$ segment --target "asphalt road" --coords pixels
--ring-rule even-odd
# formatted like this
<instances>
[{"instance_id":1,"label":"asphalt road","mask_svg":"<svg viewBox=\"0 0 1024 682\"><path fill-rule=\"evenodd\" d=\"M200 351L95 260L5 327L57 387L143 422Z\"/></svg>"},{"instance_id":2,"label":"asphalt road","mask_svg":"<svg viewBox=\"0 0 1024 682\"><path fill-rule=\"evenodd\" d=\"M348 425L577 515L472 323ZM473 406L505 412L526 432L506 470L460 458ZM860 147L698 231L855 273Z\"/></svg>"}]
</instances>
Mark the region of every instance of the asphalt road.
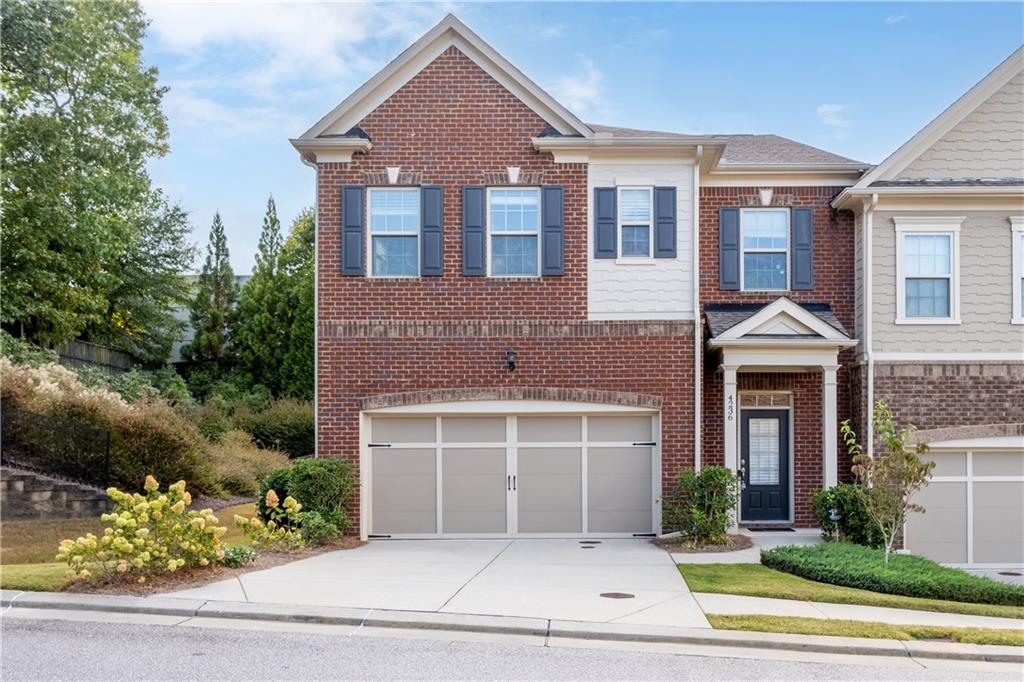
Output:
<instances>
[{"instance_id":1,"label":"asphalt road","mask_svg":"<svg viewBox=\"0 0 1024 682\"><path fill-rule=\"evenodd\" d=\"M911 680L1020 679L1019 671L983 672L948 669L928 670L905 661L902 667L873 667L843 664L677 655L647 651L551 647L491 637L489 641L455 641L437 632L425 639L348 633L252 629L232 624L231 629L127 623L78 622L63 620L35 620L3 617L0 677L6 682L18 680L196 680L457 679L546 679L583 680L616 679L726 680L745 679L770 680Z\"/></svg>"}]
</instances>

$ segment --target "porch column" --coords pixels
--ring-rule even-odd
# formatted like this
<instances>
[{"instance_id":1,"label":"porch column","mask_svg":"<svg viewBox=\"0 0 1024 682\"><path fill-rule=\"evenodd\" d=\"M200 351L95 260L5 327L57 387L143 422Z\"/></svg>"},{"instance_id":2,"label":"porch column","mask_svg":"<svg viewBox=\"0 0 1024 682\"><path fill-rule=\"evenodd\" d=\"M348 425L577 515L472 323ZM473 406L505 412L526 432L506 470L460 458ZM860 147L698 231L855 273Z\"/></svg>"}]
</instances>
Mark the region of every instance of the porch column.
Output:
<instances>
[{"instance_id":1,"label":"porch column","mask_svg":"<svg viewBox=\"0 0 1024 682\"><path fill-rule=\"evenodd\" d=\"M823 403L822 407L823 425L823 434L822 441L824 464L823 462L824 484L826 488L836 485L838 481L838 434L837 411L837 373L838 365L822 366L823 384Z\"/></svg>"},{"instance_id":2,"label":"porch column","mask_svg":"<svg viewBox=\"0 0 1024 682\"><path fill-rule=\"evenodd\" d=\"M723 366L723 405L724 443L724 467L737 473L739 460L737 443L738 439L737 427L738 417L737 388L737 366Z\"/></svg>"}]
</instances>

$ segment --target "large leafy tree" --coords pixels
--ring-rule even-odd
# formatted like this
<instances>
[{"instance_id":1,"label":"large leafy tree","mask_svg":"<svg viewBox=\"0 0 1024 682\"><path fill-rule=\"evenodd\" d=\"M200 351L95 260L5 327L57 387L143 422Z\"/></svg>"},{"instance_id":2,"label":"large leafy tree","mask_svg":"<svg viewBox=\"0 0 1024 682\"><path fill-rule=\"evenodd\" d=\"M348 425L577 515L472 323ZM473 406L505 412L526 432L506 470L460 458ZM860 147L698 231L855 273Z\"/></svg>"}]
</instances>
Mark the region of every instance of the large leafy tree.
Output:
<instances>
[{"instance_id":1,"label":"large leafy tree","mask_svg":"<svg viewBox=\"0 0 1024 682\"><path fill-rule=\"evenodd\" d=\"M4 302L0 318L6 327L37 342L52 344L81 336L112 344L151 359L166 356L174 323L169 303L185 301L186 285L181 275L194 256L185 238L188 228L185 214L153 187L145 168L149 160L167 154L167 124L160 105L165 89L157 85L157 70L142 63L142 42L147 22L137 1L97 2L90 0L9 0L3 5L0 104L2 119L3 266L0 280Z\"/></svg>"},{"instance_id":2,"label":"large leafy tree","mask_svg":"<svg viewBox=\"0 0 1024 682\"><path fill-rule=\"evenodd\" d=\"M190 306L190 322L195 334L193 340L182 348L182 356L208 374L218 374L223 368L228 355L229 337L228 323L238 298L238 290L231 264L223 222L218 212L213 217L205 261L196 283L195 294Z\"/></svg>"},{"instance_id":3,"label":"large leafy tree","mask_svg":"<svg viewBox=\"0 0 1024 682\"><path fill-rule=\"evenodd\" d=\"M289 313L286 350L281 365L280 392L297 398L312 399L314 391L314 360L315 348L314 333L315 214L312 209L307 209L296 218L282 250L280 267L288 300Z\"/></svg>"},{"instance_id":4,"label":"large leafy tree","mask_svg":"<svg viewBox=\"0 0 1024 682\"><path fill-rule=\"evenodd\" d=\"M252 277L242 289L232 329L233 352L239 369L250 377L252 382L266 386L276 395L281 391L281 360L284 355L288 340L289 319L288 298L280 263L283 241L274 199L269 197L258 246Z\"/></svg>"}]
</instances>

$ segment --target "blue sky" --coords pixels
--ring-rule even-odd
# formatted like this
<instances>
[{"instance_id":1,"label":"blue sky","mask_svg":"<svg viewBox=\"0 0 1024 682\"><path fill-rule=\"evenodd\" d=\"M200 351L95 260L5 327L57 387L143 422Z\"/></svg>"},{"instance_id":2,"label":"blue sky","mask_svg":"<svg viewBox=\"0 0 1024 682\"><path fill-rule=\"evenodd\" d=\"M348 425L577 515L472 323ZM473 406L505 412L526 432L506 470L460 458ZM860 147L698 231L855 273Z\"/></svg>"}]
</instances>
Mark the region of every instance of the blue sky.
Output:
<instances>
[{"instance_id":1,"label":"blue sky","mask_svg":"<svg viewBox=\"0 0 1024 682\"><path fill-rule=\"evenodd\" d=\"M164 100L171 130L171 154L151 165L152 178L190 213L196 242L204 247L213 213L221 210L236 273L250 272L267 197L272 192L286 229L298 211L314 202L313 171L301 163L289 143L448 12L454 12L524 72L588 122L695 133L776 133L860 160L878 163L1013 51L1024 39L1024 4L860 3L460 4L245 3L199 4L148 2L143 5L152 21L145 46L145 60L160 69L160 82L171 89Z\"/></svg>"}]
</instances>

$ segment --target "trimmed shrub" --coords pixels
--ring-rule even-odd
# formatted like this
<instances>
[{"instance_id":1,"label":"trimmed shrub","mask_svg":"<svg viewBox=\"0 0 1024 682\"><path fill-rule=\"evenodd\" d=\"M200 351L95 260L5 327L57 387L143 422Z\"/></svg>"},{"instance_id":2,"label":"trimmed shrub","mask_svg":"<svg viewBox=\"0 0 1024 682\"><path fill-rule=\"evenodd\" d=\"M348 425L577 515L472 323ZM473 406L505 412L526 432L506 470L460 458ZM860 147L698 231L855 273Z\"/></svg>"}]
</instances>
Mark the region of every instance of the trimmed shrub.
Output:
<instances>
[{"instance_id":1,"label":"trimmed shrub","mask_svg":"<svg viewBox=\"0 0 1024 682\"><path fill-rule=\"evenodd\" d=\"M738 482L734 473L724 467L710 466L697 473L692 468L679 473L672 491L663 501L663 510L665 525L672 530L678 532L695 545L706 544L726 544L728 540L729 514L735 509L738 492Z\"/></svg>"},{"instance_id":2,"label":"trimmed shrub","mask_svg":"<svg viewBox=\"0 0 1024 682\"><path fill-rule=\"evenodd\" d=\"M319 513L323 519L337 527L340 534L346 531L351 523L345 509L354 492L356 483L352 467L342 459L305 459L297 461L290 469L284 469L273 472L264 479L257 507L260 517L269 521L272 517L263 500L270 489L276 491L279 496L291 496L298 500L306 513Z\"/></svg>"},{"instance_id":3,"label":"trimmed shrub","mask_svg":"<svg viewBox=\"0 0 1024 682\"><path fill-rule=\"evenodd\" d=\"M270 510L266 504L267 495L270 491L274 491L279 498L284 497L290 496L289 486L290 487L291 468L282 468L271 472L265 477L260 485L259 492L256 504L258 516L265 521L271 520Z\"/></svg>"},{"instance_id":4,"label":"trimmed shrub","mask_svg":"<svg viewBox=\"0 0 1024 682\"><path fill-rule=\"evenodd\" d=\"M892 554L886 564L883 550L866 547L846 542L830 542L811 546L785 546L761 551L761 563L768 567L819 582L889 594L961 602L1024 606L1024 587L1006 584L940 565L930 560L914 555Z\"/></svg>"},{"instance_id":5,"label":"trimmed shrub","mask_svg":"<svg viewBox=\"0 0 1024 682\"><path fill-rule=\"evenodd\" d=\"M307 545L321 545L336 539L340 536L342 532L337 525L327 520L318 512L314 511L303 514L301 525L301 530L302 536Z\"/></svg>"},{"instance_id":6,"label":"trimmed shrub","mask_svg":"<svg viewBox=\"0 0 1024 682\"><path fill-rule=\"evenodd\" d=\"M302 522L302 505L289 495L280 502L275 490L269 490L264 499L264 504L271 518L266 521L258 516L247 518L240 515L234 515L235 525L240 528L254 550L289 551L303 548L304 540L299 528Z\"/></svg>"},{"instance_id":7,"label":"trimmed shrub","mask_svg":"<svg viewBox=\"0 0 1024 682\"><path fill-rule=\"evenodd\" d=\"M218 442L224 433L235 428L232 420L214 401L208 401L194 411L193 418L200 432L211 442Z\"/></svg>"},{"instance_id":8,"label":"trimmed shrub","mask_svg":"<svg viewBox=\"0 0 1024 682\"><path fill-rule=\"evenodd\" d=\"M253 563L258 557L256 550L250 547L239 545L233 545L225 548L222 563L229 568L238 568L246 564Z\"/></svg>"},{"instance_id":9,"label":"trimmed shrub","mask_svg":"<svg viewBox=\"0 0 1024 682\"><path fill-rule=\"evenodd\" d=\"M819 520L823 538L830 540L846 540L854 543L871 547L881 547L883 542L880 530L865 508L863 496L858 489L858 484L839 484L828 489L815 491L811 496L812 507Z\"/></svg>"},{"instance_id":10,"label":"trimmed shrub","mask_svg":"<svg viewBox=\"0 0 1024 682\"><path fill-rule=\"evenodd\" d=\"M262 411L256 412L238 411L235 418L237 425L252 434L257 444L261 447L279 449L293 458L310 456L314 454L315 422L312 403L290 399L283 399L274 402Z\"/></svg>"},{"instance_id":11,"label":"trimmed shrub","mask_svg":"<svg viewBox=\"0 0 1024 682\"><path fill-rule=\"evenodd\" d=\"M244 496L255 496L259 491L261 481L271 472L289 465L287 456L276 450L258 448L248 433L237 429L225 432L218 442L211 443L206 446L206 459L216 480L227 493Z\"/></svg>"}]
</instances>

